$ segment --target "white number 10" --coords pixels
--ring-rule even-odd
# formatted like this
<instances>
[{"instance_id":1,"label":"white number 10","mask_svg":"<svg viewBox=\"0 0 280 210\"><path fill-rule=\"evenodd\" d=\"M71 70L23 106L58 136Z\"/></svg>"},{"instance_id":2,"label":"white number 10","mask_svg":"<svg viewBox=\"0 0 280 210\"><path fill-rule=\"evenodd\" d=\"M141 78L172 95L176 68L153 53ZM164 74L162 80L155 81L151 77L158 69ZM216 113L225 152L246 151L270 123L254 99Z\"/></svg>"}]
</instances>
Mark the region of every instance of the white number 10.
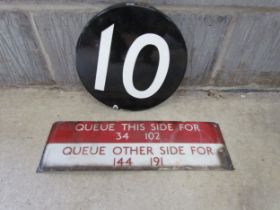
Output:
<instances>
[{"instance_id":1,"label":"white number 10","mask_svg":"<svg viewBox=\"0 0 280 210\"><path fill-rule=\"evenodd\" d=\"M142 99L150 97L158 91L162 85L166 77L169 68L170 56L169 48L166 42L163 38L158 35L151 33L147 33L138 37L132 44L128 51L124 62L123 71L122 77L124 86L127 92L132 96L136 98ZM136 89L133 83L133 74L136 61L139 54L142 49L147 45L151 45L155 46L158 50L159 54L159 62L156 75L151 85L145 90L140 90ZM110 55L112 38L114 29L114 23L110 26L102 31L99 51L96 77L95 82L95 89L97 90L104 91L108 68L109 59Z\"/></svg>"}]
</instances>

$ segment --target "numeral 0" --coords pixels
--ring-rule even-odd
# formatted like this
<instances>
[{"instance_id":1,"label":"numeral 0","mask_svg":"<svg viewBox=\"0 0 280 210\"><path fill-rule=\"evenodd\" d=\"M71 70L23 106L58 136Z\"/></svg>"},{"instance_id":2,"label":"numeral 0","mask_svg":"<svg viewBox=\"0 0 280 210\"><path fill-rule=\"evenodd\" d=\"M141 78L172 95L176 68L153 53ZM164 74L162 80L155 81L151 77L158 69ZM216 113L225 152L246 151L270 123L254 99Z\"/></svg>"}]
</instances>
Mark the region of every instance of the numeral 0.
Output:
<instances>
[{"instance_id":1,"label":"numeral 0","mask_svg":"<svg viewBox=\"0 0 280 210\"><path fill-rule=\"evenodd\" d=\"M124 62L123 71L122 77L124 86L128 94L136 98L142 99L150 97L158 91L162 85L166 77L169 67L170 57L170 53L169 48L166 42L163 38L158 35L151 33L147 33L138 37L132 44L128 51ZM147 45L151 45L155 46L158 50L159 54L159 62L156 75L151 85L145 90L140 90L136 89L133 83L133 76L135 64L138 56L141 50ZM95 89L97 90L104 91L106 80L109 60L111 48L112 39L114 28L114 23L110 26L102 31L99 51L96 77L95 82Z\"/></svg>"}]
</instances>

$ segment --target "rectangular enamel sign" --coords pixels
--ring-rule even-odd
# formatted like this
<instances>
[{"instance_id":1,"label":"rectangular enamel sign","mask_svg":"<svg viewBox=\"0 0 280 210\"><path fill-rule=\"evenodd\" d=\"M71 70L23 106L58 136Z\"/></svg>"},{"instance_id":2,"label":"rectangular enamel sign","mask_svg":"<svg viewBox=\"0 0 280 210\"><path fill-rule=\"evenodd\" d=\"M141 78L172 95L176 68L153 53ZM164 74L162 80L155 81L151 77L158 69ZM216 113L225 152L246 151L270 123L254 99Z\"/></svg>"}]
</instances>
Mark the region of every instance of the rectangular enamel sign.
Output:
<instances>
[{"instance_id":1,"label":"rectangular enamel sign","mask_svg":"<svg viewBox=\"0 0 280 210\"><path fill-rule=\"evenodd\" d=\"M120 121L114 122L110 121L88 122L57 122L53 125L37 171L40 172L54 170L74 170L107 169L180 169L188 170L193 169L210 169L233 170L233 166L218 124L210 122L186 122L164 121Z\"/></svg>"}]
</instances>

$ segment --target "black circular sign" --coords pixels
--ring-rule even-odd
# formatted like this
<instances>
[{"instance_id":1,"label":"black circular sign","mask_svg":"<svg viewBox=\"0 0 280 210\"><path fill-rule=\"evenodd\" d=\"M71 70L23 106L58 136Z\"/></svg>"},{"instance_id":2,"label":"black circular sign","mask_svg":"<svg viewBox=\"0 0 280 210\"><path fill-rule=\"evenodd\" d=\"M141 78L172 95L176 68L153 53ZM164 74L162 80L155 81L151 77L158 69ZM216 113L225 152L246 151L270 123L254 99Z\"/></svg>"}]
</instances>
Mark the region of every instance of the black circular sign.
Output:
<instances>
[{"instance_id":1,"label":"black circular sign","mask_svg":"<svg viewBox=\"0 0 280 210\"><path fill-rule=\"evenodd\" d=\"M157 105L169 97L177 89L185 74L187 62L187 52L184 40L179 30L169 17L152 7L135 4L119 4L106 9L91 19L84 29L79 38L76 49L76 65L80 79L88 91L97 99L103 103L114 108L122 108L132 110L140 110L152 107Z\"/></svg>"}]
</instances>

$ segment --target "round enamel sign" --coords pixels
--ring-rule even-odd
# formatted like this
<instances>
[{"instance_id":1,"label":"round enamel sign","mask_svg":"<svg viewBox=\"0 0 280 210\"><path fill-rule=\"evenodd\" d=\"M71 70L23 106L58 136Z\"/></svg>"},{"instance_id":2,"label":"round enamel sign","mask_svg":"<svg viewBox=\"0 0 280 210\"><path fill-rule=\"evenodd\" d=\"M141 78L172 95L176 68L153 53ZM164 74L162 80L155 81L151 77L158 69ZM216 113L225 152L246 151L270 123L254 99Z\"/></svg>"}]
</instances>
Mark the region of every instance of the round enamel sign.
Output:
<instances>
[{"instance_id":1,"label":"round enamel sign","mask_svg":"<svg viewBox=\"0 0 280 210\"><path fill-rule=\"evenodd\" d=\"M166 15L152 7L135 4L119 4L106 9L91 19L82 32L79 38L76 49L76 65L79 76L86 89L98 100L107 105L114 108L120 108L132 110L143 110L158 105L172 95L173 92L177 89L185 74L187 63L187 49L183 37L175 24Z\"/></svg>"}]
</instances>

